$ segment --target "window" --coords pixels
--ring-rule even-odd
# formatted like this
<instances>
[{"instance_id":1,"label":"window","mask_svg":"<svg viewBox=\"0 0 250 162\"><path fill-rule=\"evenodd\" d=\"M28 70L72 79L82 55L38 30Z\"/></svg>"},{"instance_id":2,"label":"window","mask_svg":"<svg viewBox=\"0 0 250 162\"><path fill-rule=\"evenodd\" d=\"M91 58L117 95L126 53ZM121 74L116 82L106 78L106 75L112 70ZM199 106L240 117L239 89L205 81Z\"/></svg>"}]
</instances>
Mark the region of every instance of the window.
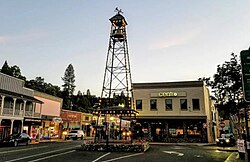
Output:
<instances>
[{"instance_id":1,"label":"window","mask_svg":"<svg viewBox=\"0 0 250 162\"><path fill-rule=\"evenodd\" d=\"M200 110L200 106L199 99L192 99L193 110Z\"/></svg>"},{"instance_id":2,"label":"window","mask_svg":"<svg viewBox=\"0 0 250 162\"><path fill-rule=\"evenodd\" d=\"M187 110L187 99L180 99L180 104L181 110Z\"/></svg>"},{"instance_id":3,"label":"window","mask_svg":"<svg viewBox=\"0 0 250 162\"><path fill-rule=\"evenodd\" d=\"M85 121L89 121L89 116L85 116Z\"/></svg>"},{"instance_id":4,"label":"window","mask_svg":"<svg viewBox=\"0 0 250 162\"><path fill-rule=\"evenodd\" d=\"M150 102L150 109L153 110L157 110L157 100L155 99L151 99Z\"/></svg>"},{"instance_id":5,"label":"window","mask_svg":"<svg viewBox=\"0 0 250 162\"><path fill-rule=\"evenodd\" d=\"M172 111L172 99L166 99L165 102L165 110L168 111Z\"/></svg>"},{"instance_id":6,"label":"window","mask_svg":"<svg viewBox=\"0 0 250 162\"><path fill-rule=\"evenodd\" d=\"M136 109L138 110L142 110L142 100L136 100Z\"/></svg>"}]
</instances>

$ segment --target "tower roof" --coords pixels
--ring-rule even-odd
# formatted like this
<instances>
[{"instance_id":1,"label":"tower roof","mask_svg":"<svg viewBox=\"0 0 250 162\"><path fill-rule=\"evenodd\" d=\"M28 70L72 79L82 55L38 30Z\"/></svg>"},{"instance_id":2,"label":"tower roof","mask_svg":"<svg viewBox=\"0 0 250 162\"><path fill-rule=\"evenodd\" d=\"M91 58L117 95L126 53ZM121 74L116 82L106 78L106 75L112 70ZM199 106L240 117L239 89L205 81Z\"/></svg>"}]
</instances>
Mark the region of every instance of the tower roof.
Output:
<instances>
[{"instance_id":1,"label":"tower roof","mask_svg":"<svg viewBox=\"0 0 250 162\"><path fill-rule=\"evenodd\" d=\"M128 25L124 17L125 16L123 16L119 13L117 13L117 14L109 19L111 22L112 23L114 23L114 25L121 26L123 26ZM123 24L120 23L121 21L122 23Z\"/></svg>"}]
</instances>

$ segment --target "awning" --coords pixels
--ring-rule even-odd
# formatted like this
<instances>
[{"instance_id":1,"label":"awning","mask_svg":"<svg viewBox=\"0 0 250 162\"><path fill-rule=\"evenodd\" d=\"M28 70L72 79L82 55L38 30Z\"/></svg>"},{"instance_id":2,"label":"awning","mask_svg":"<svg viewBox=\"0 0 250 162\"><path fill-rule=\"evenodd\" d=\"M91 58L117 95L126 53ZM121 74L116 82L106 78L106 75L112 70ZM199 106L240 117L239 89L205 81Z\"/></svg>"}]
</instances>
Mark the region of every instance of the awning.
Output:
<instances>
[{"instance_id":1,"label":"awning","mask_svg":"<svg viewBox=\"0 0 250 162\"><path fill-rule=\"evenodd\" d=\"M43 104L43 102L31 96L29 96L22 94L17 93L8 91L1 89L0 90L0 95L2 95L15 98L29 101L38 103Z\"/></svg>"}]
</instances>

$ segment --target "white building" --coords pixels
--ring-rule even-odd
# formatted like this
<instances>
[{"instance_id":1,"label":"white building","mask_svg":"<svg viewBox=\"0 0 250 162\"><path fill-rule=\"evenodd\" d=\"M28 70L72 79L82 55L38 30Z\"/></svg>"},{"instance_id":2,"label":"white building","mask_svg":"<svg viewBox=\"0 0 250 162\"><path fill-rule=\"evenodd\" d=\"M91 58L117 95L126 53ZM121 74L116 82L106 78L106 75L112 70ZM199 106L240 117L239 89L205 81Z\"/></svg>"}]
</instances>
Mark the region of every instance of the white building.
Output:
<instances>
[{"instance_id":1,"label":"white building","mask_svg":"<svg viewBox=\"0 0 250 162\"><path fill-rule=\"evenodd\" d=\"M136 109L139 113L137 117L137 123L140 123L141 128L144 133L143 138L154 141L179 142L214 142L215 135L214 131L216 126L213 122L212 115L213 102L211 102L209 91L203 81L184 81L182 82L170 82L148 83L133 83L134 96Z\"/></svg>"},{"instance_id":2,"label":"white building","mask_svg":"<svg viewBox=\"0 0 250 162\"><path fill-rule=\"evenodd\" d=\"M10 134L15 133L19 133L26 130L26 133L30 133L30 127L35 125L40 127L41 123L41 116L42 106L43 102L33 97L34 95L34 91L30 89L24 87L25 81L0 73L0 139L1 139Z\"/></svg>"}]
</instances>

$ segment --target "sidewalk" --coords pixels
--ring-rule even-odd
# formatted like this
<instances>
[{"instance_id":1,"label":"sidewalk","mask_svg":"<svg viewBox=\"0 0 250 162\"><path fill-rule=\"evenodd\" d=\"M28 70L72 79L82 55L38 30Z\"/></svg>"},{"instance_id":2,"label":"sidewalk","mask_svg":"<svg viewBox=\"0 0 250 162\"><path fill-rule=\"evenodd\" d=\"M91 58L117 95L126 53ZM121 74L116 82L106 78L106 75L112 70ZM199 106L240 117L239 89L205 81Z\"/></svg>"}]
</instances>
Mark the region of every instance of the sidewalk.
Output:
<instances>
[{"instance_id":1,"label":"sidewalk","mask_svg":"<svg viewBox=\"0 0 250 162\"><path fill-rule=\"evenodd\" d=\"M150 145L157 145L162 146L160 145L165 146L213 146L217 145L214 143L170 143L156 142L149 142Z\"/></svg>"}]
</instances>

